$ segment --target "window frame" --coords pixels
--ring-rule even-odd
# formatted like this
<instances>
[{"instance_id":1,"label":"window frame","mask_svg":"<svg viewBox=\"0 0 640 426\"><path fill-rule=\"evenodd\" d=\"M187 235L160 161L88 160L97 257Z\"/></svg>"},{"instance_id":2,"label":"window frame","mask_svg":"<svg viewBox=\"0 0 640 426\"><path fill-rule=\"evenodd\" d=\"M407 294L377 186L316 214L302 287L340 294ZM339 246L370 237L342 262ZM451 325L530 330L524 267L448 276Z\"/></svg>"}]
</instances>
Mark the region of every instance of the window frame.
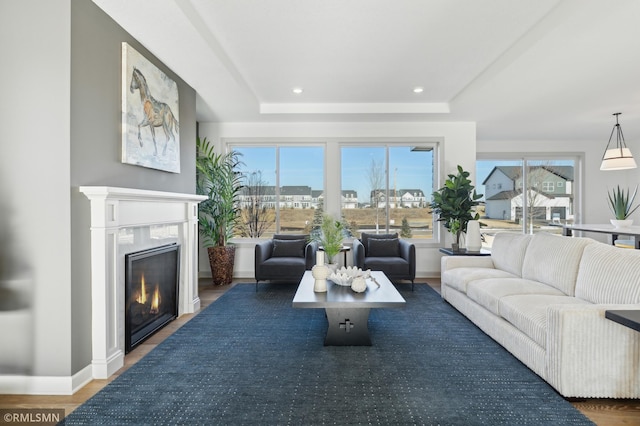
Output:
<instances>
[{"instance_id":1,"label":"window frame","mask_svg":"<svg viewBox=\"0 0 640 426\"><path fill-rule=\"evenodd\" d=\"M275 162L274 166L275 178L275 208L276 212L275 223L275 233L281 232L280 215L282 198L280 190L282 186L280 180L280 148L301 148L320 147L323 151L323 184L321 190L326 194L327 182L326 176L327 170L327 146L324 140L314 139L262 138L225 138L221 140L222 147L228 152L238 148L275 148ZM266 240L273 237L269 236L256 238L235 236L231 242L235 242Z\"/></svg>"},{"instance_id":2,"label":"window frame","mask_svg":"<svg viewBox=\"0 0 640 426\"><path fill-rule=\"evenodd\" d=\"M271 137L241 138L228 137L220 139L222 149L229 151L237 147L251 147L260 148L280 146L289 147L303 147L318 146L324 149L323 180L323 189L325 196L325 213L341 216L341 185L342 177L341 150L342 146L361 147L387 145L391 147L398 146L417 146L431 149L433 153L433 191L443 185L442 168L442 139L431 137L383 138L372 137L368 138L357 137L351 138L338 137L322 138L311 137L307 138L275 138ZM420 247L441 247L443 235L439 223L433 220L433 236L431 240L411 238L411 242ZM231 241L238 243L263 240L270 237L251 238L247 237L236 237ZM280 185L279 172L276 168L276 187ZM431 202L431 193L425 193L426 202ZM276 215L276 229L280 229L279 215ZM330 172L336 176L329 176Z\"/></svg>"},{"instance_id":3,"label":"window frame","mask_svg":"<svg viewBox=\"0 0 640 426\"><path fill-rule=\"evenodd\" d=\"M523 182L527 182L527 162L553 161L570 160L574 161L574 180L572 184L573 200L573 214L575 223L581 223L584 209L584 176L585 152L549 152L529 152L525 153L517 152L504 152L500 153L490 152L476 152L476 161L518 161L522 162L523 171L522 178ZM523 217L521 230L522 234L529 233L528 214L529 206L524 203L522 215ZM481 182L476 182L476 186L480 186Z\"/></svg>"},{"instance_id":4,"label":"window frame","mask_svg":"<svg viewBox=\"0 0 640 426\"><path fill-rule=\"evenodd\" d=\"M412 146L430 150L433 154L432 187L432 191L435 191L442 186L443 179L440 173L442 169L442 153L441 155L442 145L441 141L433 138L370 138L360 139L349 140L341 139L338 145L338 159L340 162L340 176L342 173L342 166L341 162L342 154L342 148L365 148L369 147L374 148L381 147L385 147L385 183L386 187L385 196L388 199L390 191L389 152L389 148ZM418 247L436 248L442 246L442 233L440 224L432 217L432 239L412 238L406 239ZM386 224L384 229L386 233L389 231L389 215L390 203L386 203L385 208ZM430 203L432 198L432 192L424 194L427 203ZM342 176L338 182L338 191L342 190L341 186Z\"/></svg>"}]
</instances>

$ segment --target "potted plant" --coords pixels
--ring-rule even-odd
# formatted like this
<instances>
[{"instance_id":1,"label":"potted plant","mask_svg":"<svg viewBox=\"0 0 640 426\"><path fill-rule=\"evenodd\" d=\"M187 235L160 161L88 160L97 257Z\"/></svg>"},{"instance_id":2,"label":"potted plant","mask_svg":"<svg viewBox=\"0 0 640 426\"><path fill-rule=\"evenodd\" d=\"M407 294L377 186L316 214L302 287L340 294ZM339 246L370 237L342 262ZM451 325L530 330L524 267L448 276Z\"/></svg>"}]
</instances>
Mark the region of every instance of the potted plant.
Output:
<instances>
[{"instance_id":1,"label":"potted plant","mask_svg":"<svg viewBox=\"0 0 640 426\"><path fill-rule=\"evenodd\" d=\"M449 174L444 186L432 194L432 201L430 205L432 212L438 215L438 221L443 223L445 227L454 237L452 247L456 252L459 247L461 233L465 232L467 224L470 220L479 220L479 214L473 212L474 207L479 205L479 199L482 198L482 194L477 194L475 188L469 179L470 173L466 171L459 165L457 167L458 174Z\"/></svg>"},{"instance_id":2,"label":"potted plant","mask_svg":"<svg viewBox=\"0 0 640 426\"><path fill-rule=\"evenodd\" d=\"M214 151L214 146L206 139L197 138L196 179L196 192L209 198L199 204L199 229L209 256L213 284L224 285L232 282L235 253L235 246L228 244L238 223L240 212L238 205L238 199L242 184L243 174L236 169L241 163L239 159L240 154L235 151L219 154Z\"/></svg>"},{"instance_id":3,"label":"potted plant","mask_svg":"<svg viewBox=\"0 0 640 426\"><path fill-rule=\"evenodd\" d=\"M342 243L344 236L344 227L342 223L336 220L327 214L324 214L320 226L311 231L310 240L316 241L322 250L326 253L328 266L334 270L335 270L337 265L334 262L335 257L342 249Z\"/></svg>"},{"instance_id":4,"label":"potted plant","mask_svg":"<svg viewBox=\"0 0 640 426\"><path fill-rule=\"evenodd\" d=\"M629 195L629 190L622 190L619 185L608 194L609 208L613 212L615 219L611 219L611 223L617 228L631 226L633 222L633 220L627 218L640 207L640 205L633 207L638 188L637 184L633 194Z\"/></svg>"}]
</instances>

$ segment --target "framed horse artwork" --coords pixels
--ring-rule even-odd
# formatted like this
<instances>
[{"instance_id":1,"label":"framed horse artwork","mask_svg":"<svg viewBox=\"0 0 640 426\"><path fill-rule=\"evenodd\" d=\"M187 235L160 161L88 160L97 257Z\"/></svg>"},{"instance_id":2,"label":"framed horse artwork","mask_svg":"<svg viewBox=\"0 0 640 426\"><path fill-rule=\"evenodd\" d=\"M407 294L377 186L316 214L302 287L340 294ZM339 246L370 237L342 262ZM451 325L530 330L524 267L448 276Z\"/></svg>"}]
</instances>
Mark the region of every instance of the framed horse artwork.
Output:
<instances>
[{"instance_id":1,"label":"framed horse artwork","mask_svg":"<svg viewBox=\"0 0 640 426\"><path fill-rule=\"evenodd\" d=\"M121 162L180 174L179 96L177 84L163 72L126 43L122 43L122 158Z\"/></svg>"}]
</instances>

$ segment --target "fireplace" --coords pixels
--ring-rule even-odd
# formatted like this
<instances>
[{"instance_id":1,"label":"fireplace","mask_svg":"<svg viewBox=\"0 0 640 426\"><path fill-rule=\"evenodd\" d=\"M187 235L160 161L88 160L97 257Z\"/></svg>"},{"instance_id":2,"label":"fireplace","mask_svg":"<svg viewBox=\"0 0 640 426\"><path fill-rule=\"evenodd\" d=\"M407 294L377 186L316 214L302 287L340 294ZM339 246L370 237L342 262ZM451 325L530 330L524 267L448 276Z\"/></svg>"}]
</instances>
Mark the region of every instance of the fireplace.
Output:
<instances>
[{"instance_id":1,"label":"fireplace","mask_svg":"<svg viewBox=\"0 0 640 426\"><path fill-rule=\"evenodd\" d=\"M178 294L180 247L177 243L131 253L125 255L125 353L129 352L137 345L142 342L178 316Z\"/></svg>"},{"instance_id":2,"label":"fireplace","mask_svg":"<svg viewBox=\"0 0 640 426\"><path fill-rule=\"evenodd\" d=\"M84 186L79 189L91 202L91 282L92 304L92 379L107 379L124 365L125 343L125 307L126 255L173 244L179 245L179 252L175 254L179 259L179 288L175 297L178 302L178 316L197 312L200 308L200 300L198 296L198 203L207 198L199 195L114 187Z\"/></svg>"}]
</instances>

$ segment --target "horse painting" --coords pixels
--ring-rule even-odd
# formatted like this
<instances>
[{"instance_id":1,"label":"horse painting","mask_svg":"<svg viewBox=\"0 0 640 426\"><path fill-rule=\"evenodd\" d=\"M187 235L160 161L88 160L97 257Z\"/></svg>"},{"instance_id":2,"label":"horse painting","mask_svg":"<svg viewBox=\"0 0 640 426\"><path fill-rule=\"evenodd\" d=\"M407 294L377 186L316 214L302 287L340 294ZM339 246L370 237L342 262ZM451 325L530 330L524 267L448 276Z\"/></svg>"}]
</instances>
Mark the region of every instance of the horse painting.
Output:
<instances>
[{"instance_id":1,"label":"horse painting","mask_svg":"<svg viewBox=\"0 0 640 426\"><path fill-rule=\"evenodd\" d=\"M141 148L143 145L143 140L141 136L141 128L148 127L150 131L154 145L154 156L158 154L155 130L156 127L162 127L166 136L166 140L162 154L166 155L167 146L172 139L175 143L175 132L179 132L179 124L169 106L165 103L156 100L151 94L146 80L141 71L134 67L131 77L131 81L129 89L132 94L137 89L139 93L144 115L143 119L138 123L138 138Z\"/></svg>"}]
</instances>

